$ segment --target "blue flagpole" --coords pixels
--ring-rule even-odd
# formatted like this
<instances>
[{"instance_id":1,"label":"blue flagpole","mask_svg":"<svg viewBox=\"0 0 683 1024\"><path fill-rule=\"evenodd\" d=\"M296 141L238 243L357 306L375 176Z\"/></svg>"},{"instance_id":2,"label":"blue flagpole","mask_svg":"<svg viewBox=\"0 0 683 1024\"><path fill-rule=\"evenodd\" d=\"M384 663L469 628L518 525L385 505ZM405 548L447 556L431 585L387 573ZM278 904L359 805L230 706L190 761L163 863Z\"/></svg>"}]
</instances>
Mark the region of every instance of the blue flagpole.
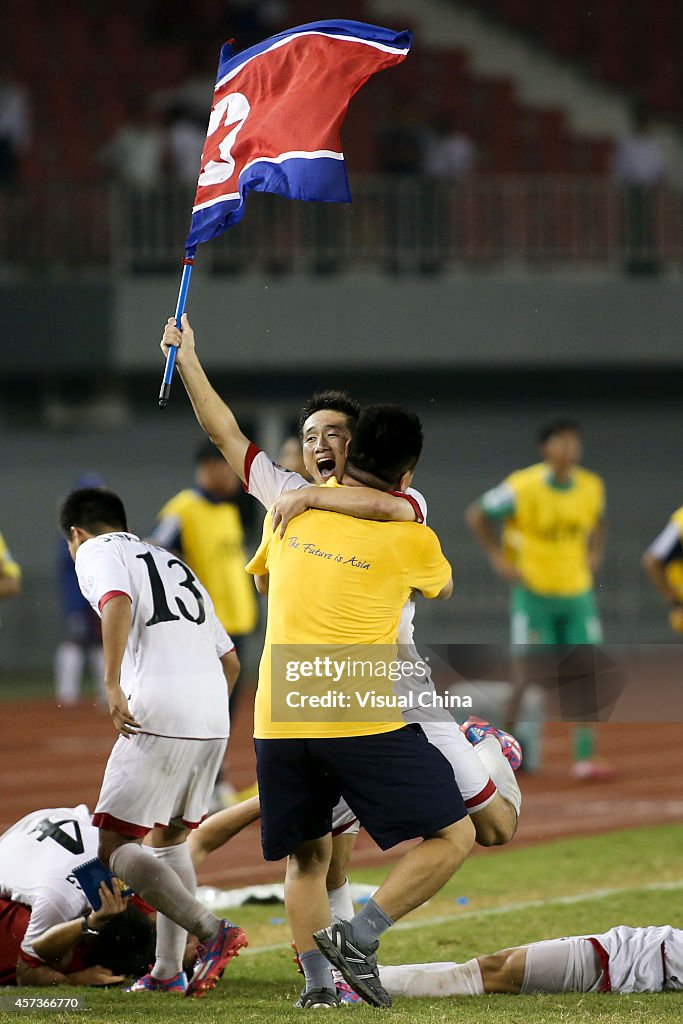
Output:
<instances>
[{"instance_id":1,"label":"blue flagpole","mask_svg":"<svg viewBox=\"0 0 683 1024\"><path fill-rule=\"evenodd\" d=\"M185 309L194 261L194 256L186 256L183 262L183 268L175 313L176 326L181 329L181 318ZM167 406L170 394L171 384L175 366L177 351L176 346L169 348L158 401L159 406L162 410Z\"/></svg>"}]
</instances>

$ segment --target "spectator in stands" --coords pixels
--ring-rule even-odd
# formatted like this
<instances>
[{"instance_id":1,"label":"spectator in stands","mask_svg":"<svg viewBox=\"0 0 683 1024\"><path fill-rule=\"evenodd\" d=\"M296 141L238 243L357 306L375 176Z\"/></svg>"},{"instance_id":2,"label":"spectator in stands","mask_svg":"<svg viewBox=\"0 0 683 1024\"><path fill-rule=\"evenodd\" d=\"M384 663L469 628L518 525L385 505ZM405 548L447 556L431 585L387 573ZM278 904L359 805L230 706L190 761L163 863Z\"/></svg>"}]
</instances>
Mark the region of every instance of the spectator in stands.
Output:
<instances>
[{"instance_id":1,"label":"spectator in stands","mask_svg":"<svg viewBox=\"0 0 683 1024\"><path fill-rule=\"evenodd\" d=\"M474 143L468 135L459 128L456 120L450 112L444 110L434 118L425 138L423 169L426 176L439 181L450 182L459 181L471 174L475 170L476 154Z\"/></svg>"},{"instance_id":2,"label":"spectator in stands","mask_svg":"<svg viewBox=\"0 0 683 1024\"><path fill-rule=\"evenodd\" d=\"M168 268L164 264L150 260L150 254L157 231L159 198L167 199L161 196L160 189L167 166L167 136L161 113L149 99L142 96L130 102L130 111L128 119L98 154L98 160L109 169L112 176L122 187L123 210L122 227L128 243L132 250L132 269L141 273Z\"/></svg>"},{"instance_id":3,"label":"spectator in stands","mask_svg":"<svg viewBox=\"0 0 683 1024\"><path fill-rule=\"evenodd\" d=\"M9 187L17 182L20 174L21 160L30 143L31 133L31 118L27 89L15 79L11 63L4 56L0 72L0 187Z\"/></svg>"},{"instance_id":4,"label":"spectator in stands","mask_svg":"<svg viewBox=\"0 0 683 1024\"><path fill-rule=\"evenodd\" d=\"M191 110L181 104L176 104L168 112L167 143L170 175L174 180L195 190L200 170L201 156L206 138L208 105L203 117L199 117Z\"/></svg>"},{"instance_id":5,"label":"spectator in stands","mask_svg":"<svg viewBox=\"0 0 683 1024\"><path fill-rule=\"evenodd\" d=\"M99 153L99 161L110 169L115 178L139 192L147 192L157 187L163 175L166 143L165 134L159 114L143 97L131 101L129 118Z\"/></svg>"},{"instance_id":6,"label":"spectator in stands","mask_svg":"<svg viewBox=\"0 0 683 1024\"><path fill-rule=\"evenodd\" d=\"M425 252L421 266L422 272L438 270L456 240L453 231L453 214L454 186L470 176L475 168L476 153L473 141L458 126L456 120L450 111L442 111L433 120L425 136L423 158L423 172L429 180L429 187L424 198L421 222Z\"/></svg>"},{"instance_id":7,"label":"spectator in stands","mask_svg":"<svg viewBox=\"0 0 683 1024\"><path fill-rule=\"evenodd\" d=\"M662 184L665 174L665 163L660 140L653 132L649 114L641 106L634 110L632 133L621 139L616 147L612 163L612 176L615 183L625 188L625 240L629 255L626 268L632 273L656 273L661 269L657 254L656 207L657 188Z\"/></svg>"},{"instance_id":8,"label":"spectator in stands","mask_svg":"<svg viewBox=\"0 0 683 1024\"><path fill-rule=\"evenodd\" d=\"M424 132L424 120L417 101L409 97L397 97L387 120L379 130L378 164L380 173L391 175L420 175L423 166Z\"/></svg>"},{"instance_id":9,"label":"spectator in stands","mask_svg":"<svg viewBox=\"0 0 683 1024\"><path fill-rule=\"evenodd\" d=\"M418 243L421 233L419 225L423 195L423 183L421 178L425 136L422 112L416 100L400 96L395 98L389 117L378 132L378 168L381 173L396 178L395 184L389 186L389 192L385 205L386 255L385 266L389 272L396 273L408 268L410 259L418 254Z\"/></svg>"}]
</instances>

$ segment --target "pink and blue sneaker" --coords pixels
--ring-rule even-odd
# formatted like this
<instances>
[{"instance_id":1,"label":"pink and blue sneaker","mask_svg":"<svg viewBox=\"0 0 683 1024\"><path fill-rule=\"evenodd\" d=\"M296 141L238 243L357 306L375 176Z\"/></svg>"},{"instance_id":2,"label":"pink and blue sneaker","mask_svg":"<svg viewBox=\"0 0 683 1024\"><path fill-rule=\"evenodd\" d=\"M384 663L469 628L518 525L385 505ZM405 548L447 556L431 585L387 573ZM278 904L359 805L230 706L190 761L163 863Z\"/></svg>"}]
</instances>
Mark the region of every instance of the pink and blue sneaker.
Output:
<instances>
[{"instance_id":1,"label":"pink and blue sneaker","mask_svg":"<svg viewBox=\"0 0 683 1024\"><path fill-rule=\"evenodd\" d=\"M338 969L332 968L332 975L340 1005L348 1006L357 1005L362 1005L364 1001L345 980Z\"/></svg>"},{"instance_id":2,"label":"pink and blue sneaker","mask_svg":"<svg viewBox=\"0 0 683 1024\"><path fill-rule=\"evenodd\" d=\"M167 979L160 979L155 977L150 973L143 976L135 981L129 988L125 989L126 992L145 992L175 994L184 996L188 986L188 980L183 970L175 975Z\"/></svg>"},{"instance_id":3,"label":"pink and blue sneaker","mask_svg":"<svg viewBox=\"0 0 683 1024\"><path fill-rule=\"evenodd\" d=\"M201 997L208 989L213 989L222 975L226 965L234 957L239 956L239 950L248 945L247 937L241 928L224 919L220 923L219 931L213 940L202 945L196 965L190 981L185 992L186 997Z\"/></svg>"},{"instance_id":4,"label":"pink and blue sneaker","mask_svg":"<svg viewBox=\"0 0 683 1024\"><path fill-rule=\"evenodd\" d=\"M521 746L517 739L508 732L495 728L487 721L471 716L460 726L460 730L474 747L489 735L494 736L500 744L504 755L512 767L513 771L517 771L521 765L523 756Z\"/></svg>"}]
</instances>

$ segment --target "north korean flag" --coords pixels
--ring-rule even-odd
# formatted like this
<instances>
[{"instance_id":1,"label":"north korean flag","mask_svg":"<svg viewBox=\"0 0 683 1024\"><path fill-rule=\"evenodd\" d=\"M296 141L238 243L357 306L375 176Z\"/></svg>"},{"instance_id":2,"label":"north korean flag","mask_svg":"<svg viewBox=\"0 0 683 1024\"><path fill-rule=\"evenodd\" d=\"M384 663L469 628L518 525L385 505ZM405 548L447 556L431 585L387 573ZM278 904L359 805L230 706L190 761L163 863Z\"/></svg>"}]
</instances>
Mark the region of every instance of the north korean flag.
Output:
<instances>
[{"instance_id":1,"label":"north korean flag","mask_svg":"<svg viewBox=\"0 0 683 1024\"><path fill-rule=\"evenodd\" d=\"M251 190L276 193L294 199L347 202L351 199L339 134L351 98L372 74L404 61L412 41L411 31L396 32L358 22L330 19L290 29L232 57L230 43L222 48L187 248L190 255L198 243L210 240L243 217L245 196Z\"/></svg>"}]
</instances>

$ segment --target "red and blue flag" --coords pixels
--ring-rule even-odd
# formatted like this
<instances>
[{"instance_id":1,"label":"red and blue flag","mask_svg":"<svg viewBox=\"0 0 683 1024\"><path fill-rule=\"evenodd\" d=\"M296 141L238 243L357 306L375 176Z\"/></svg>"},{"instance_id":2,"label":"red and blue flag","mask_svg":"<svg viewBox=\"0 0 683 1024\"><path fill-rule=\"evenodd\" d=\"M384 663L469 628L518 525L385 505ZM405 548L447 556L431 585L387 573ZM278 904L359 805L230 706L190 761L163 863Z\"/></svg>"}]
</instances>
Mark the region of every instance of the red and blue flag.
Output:
<instances>
[{"instance_id":1,"label":"red and blue flag","mask_svg":"<svg viewBox=\"0 0 683 1024\"><path fill-rule=\"evenodd\" d=\"M327 20L291 28L233 56L230 44L223 45L187 244L188 256L199 243L211 239L242 219L246 194L250 191L273 192L292 199L349 202L351 198L339 134L350 100L371 75L405 60L413 38L410 31L397 32L355 21Z\"/></svg>"}]
</instances>

